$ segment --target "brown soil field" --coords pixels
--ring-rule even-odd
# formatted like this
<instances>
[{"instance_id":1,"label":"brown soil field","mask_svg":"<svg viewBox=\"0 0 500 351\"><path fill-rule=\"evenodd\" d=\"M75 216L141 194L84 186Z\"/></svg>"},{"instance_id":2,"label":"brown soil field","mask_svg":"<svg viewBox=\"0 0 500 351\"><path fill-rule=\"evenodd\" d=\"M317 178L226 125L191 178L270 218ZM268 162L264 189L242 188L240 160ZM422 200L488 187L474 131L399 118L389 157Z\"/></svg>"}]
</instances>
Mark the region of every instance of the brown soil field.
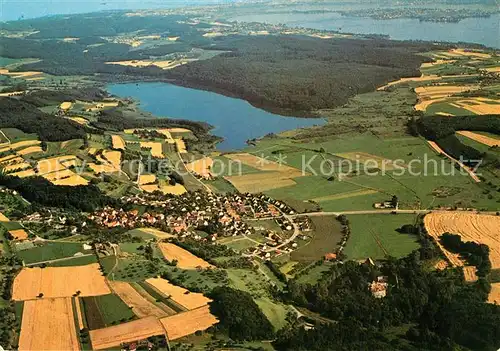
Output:
<instances>
[{"instance_id":1,"label":"brown soil field","mask_svg":"<svg viewBox=\"0 0 500 351\"><path fill-rule=\"evenodd\" d=\"M19 350L25 350L29 351L36 350L80 350L80 346L78 341L72 307L71 298L46 299L38 299L25 302L22 317L21 330L19 340Z\"/></svg>"},{"instance_id":2,"label":"brown soil field","mask_svg":"<svg viewBox=\"0 0 500 351\"><path fill-rule=\"evenodd\" d=\"M121 150L125 150L125 143L122 137L118 135L112 135L112 145L114 149Z\"/></svg>"},{"instance_id":3,"label":"brown soil field","mask_svg":"<svg viewBox=\"0 0 500 351\"><path fill-rule=\"evenodd\" d=\"M490 250L490 258L493 269L500 268L500 216L478 214L469 212L452 212L433 212L425 216L424 220L425 226L429 234L438 240L439 236L447 232L460 235L463 241L472 241L488 245ZM447 251L438 243L446 256L449 257L452 263L459 266L463 265L457 256Z\"/></svg>"},{"instance_id":4,"label":"brown soil field","mask_svg":"<svg viewBox=\"0 0 500 351\"><path fill-rule=\"evenodd\" d=\"M212 176L211 172L210 170L213 164L213 159L209 157L204 157L200 159L187 164L186 167L189 171L193 172L205 178L208 178Z\"/></svg>"},{"instance_id":5,"label":"brown soil field","mask_svg":"<svg viewBox=\"0 0 500 351\"><path fill-rule=\"evenodd\" d=\"M212 265L200 258L194 255L188 251L176 245L169 243L158 243L159 247L163 255L168 261L177 260L177 267L184 269L195 269L198 267L206 268L213 267Z\"/></svg>"},{"instance_id":6,"label":"brown soil field","mask_svg":"<svg viewBox=\"0 0 500 351\"><path fill-rule=\"evenodd\" d=\"M208 304L211 300L200 293L193 293L188 290L178 286L171 284L168 280L160 278L151 278L146 280L146 284L147 283L162 293L167 297L169 297L177 303L189 310L195 309L204 306Z\"/></svg>"},{"instance_id":7,"label":"brown soil field","mask_svg":"<svg viewBox=\"0 0 500 351\"><path fill-rule=\"evenodd\" d=\"M168 314L159 307L154 304L143 296L128 283L119 281L109 281L109 284L112 290L130 307L132 307L132 311L140 318L149 316L162 317L166 316Z\"/></svg>"},{"instance_id":8,"label":"brown soil field","mask_svg":"<svg viewBox=\"0 0 500 351\"><path fill-rule=\"evenodd\" d=\"M191 311L180 313L176 315L164 318L160 320L161 323L167 332L168 340L174 340L194 333L199 330L205 330L217 323L218 319L210 313L209 307L208 305Z\"/></svg>"},{"instance_id":9,"label":"brown soil field","mask_svg":"<svg viewBox=\"0 0 500 351\"><path fill-rule=\"evenodd\" d=\"M449 155L443 150L440 148L438 144L433 141L428 141L429 145L439 154L442 154L449 158L451 161L456 163L471 176L472 179L477 183L481 181L477 175L468 167L459 161Z\"/></svg>"},{"instance_id":10,"label":"brown soil field","mask_svg":"<svg viewBox=\"0 0 500 351\"><path fill-rule=\"evenodd\" d=\"M141 149L142 148L150 148L151 150L151 154L153 157L164 158L164 156L162 148L162 143L160 142L140 142Z\"/></svg>"},{"instance_id":11,"label":"brown soil field","mask_svg":"<svg viewBox=\"0 0 500 351\"><path fill-rule=\"evenodd\" d=\"M99 269L99 264L95 263L90 265L65 267L27 268L23 268L14 281L12 299L18 301L35 299L40 293L44 294L43 298L70 297L78 291L81 291L80 296L93 296L109 294L111 292L106 282Z\"/></svg>"},{"instance_id":12,"label":"brown soil field","mask_svg":"<svg viewBox=\"0 0 500 351\"><path fill-rule=\"evenodd\" d=\"M15 240L24 240L28 238L28 233L23 229L16 229L18 230L13 230L9 231L9 235L10 233L14 239Z\"/></svg>"},{"instance_id":13,"label":"brown soil field","mask_svg":"<svg viewBox=\"0 0 500 351\"><path fill-rule=\"evenodd\" d=\"M238 176L225 176L224 178L230 182L239 192L243 193L247 192L252 193L258 193L273 189L296 185L295 181L279 172L268 173L263 173L249 174Z\"/></svg>"},{"instance_id":14,"label":"brown soil field","mask_svg":"<svg viewBox=\"0 0 500 351\"><path fill-rule=\"evenodd\" d=\"M151 336L164 335L165 331L161 324L156 317L147 317L141 319L121 324L114 326L90 331L90 337L93 349L97 350L114 348L119 346L123 343L128 343L146 339Z\"/></svg>"},{"instance_id":15,"label":"brown soil field","mask_svg":"<svg viewBox=\"0 0 500 351\"><path fill-rule=\"evenodd\" d=\"M494 146L500 146L500 139L496 139L480 134L468 131L457 131L457 133L467 137L481 143L491 147Z\"/></svg>"},{"instance_id":16,"label":"brown soil field","mask_svg":"<svg viewBox=\"0 0 500 351\"><path fill-rule=\"evenodd\" d=\"M488 297L488 302L494 304L500 305L500 283L492 283L491 286L491 290Z\"/></svg>"},{"instance_id":17,"label":"brown soil field","mask_svg":"<svg viewBox=\"0 0 500 351\"><path fill-rule=\"evenodd\" d=\"M470 282L474 282L478 280L478 278L476 272L477 271L476 267L472 266L464 266L463 269L465 281Z\"/></svg>"}]
</instances>

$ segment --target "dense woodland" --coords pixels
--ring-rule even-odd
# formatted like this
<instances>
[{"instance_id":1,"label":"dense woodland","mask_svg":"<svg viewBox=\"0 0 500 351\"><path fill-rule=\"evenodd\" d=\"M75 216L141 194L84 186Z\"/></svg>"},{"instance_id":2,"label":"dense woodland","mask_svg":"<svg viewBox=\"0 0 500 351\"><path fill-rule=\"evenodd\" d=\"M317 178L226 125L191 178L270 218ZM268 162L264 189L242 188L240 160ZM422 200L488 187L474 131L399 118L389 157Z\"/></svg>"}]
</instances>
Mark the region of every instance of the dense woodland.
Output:
<instances>
[{"instance_id":1,"label":"dense woodland","mask_svg":"<svg viewBox=\"0 0 500 351\"><path fill-rule=\"evenodd\" d=\"M167 76L176 80L178 84L213 90L229 95L243 98L256 106L285 113L297 113L301 111L308 116L316 109L331 108L345 104L355 94L371 91L387 82L403 77L418 75L420 64L427 59L421 56L415 56L416 52L430 50L429 45L381 40L367 40L335 39L327 40L305 37L230 37L221 39L214 48L233 51L208 60L195 62L168 71Z\"/></svg>"},{"instance_id":2,"label":"dense woodland","mask_svg":"<svg viewBox=\"0 0 500 351\"><path fill-rule=\"evenodd\" d=\"M0 128L16 128L21 130L26 133L36 133L41 141L62 141L72 139L85 138L85 130L79 125L69 120L44 113L34 105L24 101L20 101L16 99L4 97L0 99Z\"/></svg>"}]
</instances>

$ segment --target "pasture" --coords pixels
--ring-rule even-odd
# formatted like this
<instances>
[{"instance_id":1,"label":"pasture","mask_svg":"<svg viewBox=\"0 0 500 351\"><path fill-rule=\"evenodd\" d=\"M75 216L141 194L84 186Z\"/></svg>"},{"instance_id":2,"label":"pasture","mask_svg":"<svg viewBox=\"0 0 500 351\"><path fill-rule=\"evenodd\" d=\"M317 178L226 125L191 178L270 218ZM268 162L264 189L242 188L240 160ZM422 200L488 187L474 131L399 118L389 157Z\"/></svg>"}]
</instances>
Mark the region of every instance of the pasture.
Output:
<instances>
[{"instance_id":1,"label":"pasture","mask_svg":"<svg viewBox=\"0 0 500 351\"><path fill-rule=\"evenodd\" d=\"M401 234L395 230L406 224L414 224L416 219L416 215L406 214L399 214L395 215L389 214L369 214L363 215L347 215L351 228L351 234L345 248L344 252L348 258L353 260L370 258L375 259L382 259L387 256L402 257L407 255L414 250L419 248L417 237L407 234Z\"/></svg>"},{"instance_id":2,"label":"pasture","mask_svg":"<svg viewBox=\"0 0 500 351\"><path fill-rule=\"evenodd\" d=\"M35 247L31 249L23 250L17 252L17 256L21 258L26 264L30 264L34 263L54 260L73 256L78 253L86 254L91 253L91 250L84 250L82 243L55 242L53 241L43 243L39 246L35 246Z\"/></svg>"},{"instance_id":3,"label":"pasture","mask_svg":"<svg viewBox=\"0 0 500 351\"><path fill-rule=\"evenodd\" d=\"M335 252L343 236L341 232L341 224L337 221L335 216L318 216L316 217L310 217L313 225L313 231L307 234L312 236L311 240L291 253L291 259L298 262L307 261L316 261L322 259L325 254Z\"/></svg>"}]
</instances>

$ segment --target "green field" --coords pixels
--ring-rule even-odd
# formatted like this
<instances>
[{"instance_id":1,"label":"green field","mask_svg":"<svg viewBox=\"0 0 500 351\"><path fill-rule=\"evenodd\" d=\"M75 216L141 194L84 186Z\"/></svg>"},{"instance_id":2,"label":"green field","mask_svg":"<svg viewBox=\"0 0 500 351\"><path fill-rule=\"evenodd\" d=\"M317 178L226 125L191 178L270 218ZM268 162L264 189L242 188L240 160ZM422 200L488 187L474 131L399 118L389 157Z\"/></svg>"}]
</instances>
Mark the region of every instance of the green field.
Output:
<instances>
[{"instance_id":1,"label":"green field","mask_svg":"<svg viewBox=\"0 0 500 351\"><path fill-rule=\"evenodd\" d=\"M268 298L262 297L264 298L259 298L255 299L255 301L264 314L268 319L271 323L276 331L280 330L282 328L286 325L286 316L289 310L286 306L272 301Z\"/></svg>"},{"instance_id":2,"label":"green field","mask_svg":"<svg viewBox=\"0 0 500 351\"><path fill-rule=\"evenodd\" d=\"M18 129L12 128L2 128L1 130L10 141L12 143L13 143L26 140L37 140L38 136L35 134L28 134Z\"/></svg>"},{"instance_id":3,"label":"green field","mask_svg":"<svg viewBox=\"0 0 500 351\"><path fill-rule=\"evenodd\" d=\"M382 259L388 255L396 257L402 257L407 255L414 250L419 248L416 236L407 234L400 234L395 230L406 224L414 224L416 219L416 215L406 214L400 214L396 215L390 214L367 214L365 215L352 215L348 216L351 228L351 234L344 251L349 259L364 259L369 257L373 259Z\"/></svg>"},{"instance_id":4,"label":"green field","mask_svg":"<svg viewBox=\"0 0 500 351\"><path fill-rule=\"evenodd\" d=\"M47 242L42 245L31 249L19 251L18 250L17 255L27 264L28 264L52 260L63 258L70 257L79 252L86 253L91 253L91 251L84 251L81 243L53 242Z\"/></svg>"},{"instance_id":5,"label":"green field","mask_svg":"<svg viewBox=\"0 0 500 351\"><path fill-rule=\"evenodd\" d=\"M294 261L316 261L324 257L324 255L335 251L343 237L341 230L341 224L337 221L335 216L320 216L316 217L310 217L313 225L313 231L307 234L312 236L312 239L303 246L291 253L291 259Z\"/></svg>"},{"instance_id":6,"label":"green field","mask_svg":"<svg viewBox=\"0 0 500 351\"><path fill-rule=\"evenodd\" d=\"M113 325L136 318L131 308L126 305L117 295L113 294L106 295L87 297L82 298L84 308L84 312L87 323L91 329L96 329L96 327L101 327Z\"/></svg>"},{"instance_id":7,"label":"green field","mask_svg":"<svg viewBox=\"0 0 500 351\"><path fill-rule=\"evenodd\" d=\"M57 261L53 262L47 264L47 266L54 267L58 267L77 266L90 264L97 263L98 261L95 255L89 255L87 256L71 258L66 260Z\"/></svg>"}]
</instances>

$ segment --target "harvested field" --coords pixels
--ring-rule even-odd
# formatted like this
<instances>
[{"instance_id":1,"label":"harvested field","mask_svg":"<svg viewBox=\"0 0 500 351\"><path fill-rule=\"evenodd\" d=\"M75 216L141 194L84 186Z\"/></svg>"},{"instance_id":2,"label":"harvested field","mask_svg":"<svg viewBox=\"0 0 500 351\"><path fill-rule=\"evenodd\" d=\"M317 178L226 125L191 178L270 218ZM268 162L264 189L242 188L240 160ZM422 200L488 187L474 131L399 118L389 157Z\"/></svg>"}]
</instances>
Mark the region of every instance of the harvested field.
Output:
<instances>
[{"instance_id":1,"label":"harvested field","mask_svg":"<svg viewBox=\"0 0 500 351\"><path fill-rule=\"evenodd\" d=\"M476 267L472 266L465 266L464 265L463 270L465 281L470 282L474 282L478 280L478 278L476 272L477 271Z\"/></svg>"},{"instance_id":2,"label":"harvested field","mask_svg":"<svg viewBox=\"0 0 500 351\"><path fill-rule=\"evenodd\" d=\"M18 230L13 230L9 231L9 233L14 239L15 240L24 240L28 238L28 233L23 229L16 229Z\"/></svg>"},{"instance_id":3,"label":"harvested field","mask_svg":"<svg viewBox=\"0 0 500 351\"><path fill-rule=\"evenodd\" d=\"M142 191L150 193L157 191L160 191L160 189L158 185L156 184L150 184L146 185L141 185L140 188Z\"/></svg>"},{"instance_id":4,"label":"harvested field","mask_svg":"<svg viewBox=\"0 0 500 351\"><path fill-rule=\"evenodd\" d=\"M484 144L491 147L494 146L500 146L500 139L496 139L480 134L468 131L457 131L458 134L465 136L480 143Z\"/></svg>"},{"instance_id":5,"label":"harvested field","mask_svg":"<svg viewBox=\"0 0 500 351\"><path fill-rule=\"evenodd\" d=\"M166 185L162 186L160 190L165 194L181 195L187 192L186 187L185 189L184 185L178 183L174 185Z\"/></svg>"},{"instance_id":6,"label":"harvested field","mask_svg":"<svg viewBox=\"0 0 500 351\"><path fill-rule=\"evenodd\" d=\"M277 172L268 172L264 173L247 174L238 176L225 176L224 179L228 180L239 192L243 193L247 192L252 193L258 193L273 189L296 185L296 182L285 173Z\"/></svg>"},{"instance_id":7,"label":"harvested field","mask_svg":"<svg viewBox=\"0 0 500 351\"><path fill-rule=\"evenodd\" d=\"M470 168L454 158L441 149L437 143L433 141L428 141L429 145L439 154L441 154L445 156L451 160L452 162L456 163L471 176L472 179L477 183L481 181L479 178Z\"/></svg>"},{"instance_id":8,"label":"harvested field","mask_svg":"<svg viewBox=\"0 0 500 351\"><path fill-rule=\"evenodd\" d=\"M98 165L94 163L88 163L88 165L92 170L94 173L98 175L102 173L111 173L120 172L115 167L110 164L102 164Z\"/></svg>"},{"instance_id":9,"label":"harvested field","mask_svg":"<svg viewBox=\"0 0 500 351\"><path fill-rule=\"evenodd\" d=\"M143 233L152 235L153 236L161 239L175 237L175 235L163 232L154 228L139 228L132 231L138 231ZM130 233L133 236L138 234L135 233Z\"/></svg>"},{"instance_id":10,"label":"harvested field","mask_svg":"<svg viewBox=\"0 0 500 351\"><path fill-rule=\"evenodd\" d=\"M146 339L151 336L164 335L165 331L158 319L154 317L147 317L141 319L106 328L94 330L90 330L90 337L93 349L97 350L104 349L108 349L120 346L122 344Z\"/></svg>"},{"instance_id":11,"label":"harvested field","mask_svg":"<svg viewBox=\"0 0 500 351\"><path fill-rule=\"evenodd\" d=\"M66 155L68 156L63 156L39 160L37 164L38 173L42 175L45 174L58 171L61 171L67 168L66 167L63 163L65 161L73 160L77 157L73 155Z\"/></svg>"},{"instance_id":12,"label":"harvested field","mask_svg":"<svg viewBox=\"0 0 500 351\"><path fill-rule=\"evenodd\" d=\"M112 135L112 146L114 149L121 150L125 150L125 143L122 137L118 135Z\"/></svg>"},{"instance_id":13,"label":"harvested field","mask_svg":"<svg viewBox=\"0 0 500 351\"><path fill-rule=\"evenodd\" d=\"M164 156L162 148L162 143L160 142L140 142L141 149L142 148L147 148L151 150L151 154L153 157L164 158Z\"/></svg>"},{"instance_id":14,"label":"harvested field","mask_svg":"<svg viewBox=\"0 0 500 351\"><path fill-rule=\"evenodd\" d=\"M478 214L467 212L452 212L433 212L425 216L424 221L428 233L438 241L441 235L447 232L460 235L463 241L473 241L488 245L490 250L490 258L493 269L500 268L500 216ZM439 241L438 244L443 252L449 259L453 265L462 266L463 264L457 255L451 253L444 249Z\"/></svg>"},{"instance_id":15,"label":"harvested field","mask_svg":"<svg viewBox=\"0 0 500 351\"><path fill-rule=\"evenodd\" d=\"M214 267L212 265L200 258L194 255L188 251L176 245L169 243L159 243L159 247L163 255L168 261L177 260L177 267L184 269L196 269L197 267L208 268Z\"/></svg>"},{"instance_id":16,"label":"harvested field","mask_svg":"<svg viewBox=\"0 0 500 351\"><path fill-rule=\"evenodd\" d=\"M80 346L76 332L75 323L72 306L71 298L67 297L66 298L48 299L41 299L26 301L24 305L19 343L19 350L79 350Z\"/></svg>"},{"instance_id":17,"label":"harvested field","mask_svg":"<svg viewBox=\"0 0 500 351\"><path fill-rule=\"evenodd\" d=\"M19 177L21 178L28 177L36 175L35 171L32 169L27 169L25 170L13 173L10 174L10 175Z\"/></svg>"},{"instance_id":18,"label":"harvested field","mask_svg":"<svg viewBox=\"0 0 500 351\"><path fill-rule=\"evenodd\" d=\"M117 169L120 169L121 159L122 155L120 151L104 151L103 154L104 158L110 163Z\"/></svg>"},{"instance_id":19,"label":"harvested field","mask_svg":"<svg viewBox=\"0 0 500 351\"><path fill-rule=\"evenodd\" d=\"M3 171L7 172L8 173L14 171L27 170L25 169L31 168L31 165L29 163L23 162L21 163L16 163L5 166L2 166Z\"/></svg>"},{"instance_id":20,"label":"harvested field","mask_svg":"<svg viewBox=\"0 0 500 351\"><path fill-rule=\"evenodd\" d=\"M378 88L376 89L380 91L385 89L391 86L403 83L412 82L425 82L435 80L440 80L443 78L442 77L435 75L423 75L419 77L402 78L396 81L389 82L389 83L385 85Z\"/></svg>"},{"instance_id":21,"label":"harvested field","mask_svg":"<svg viewBox=\"0 0 500 351\"><path fill-rule=\"evenodd\" d=\"M461 100L454 102L458 107L463 108L474 113L479 115L490 114L500 114L500 100L491 100L487 101L478 99L469 99L467 100Z\"/></svg>"},{"instance_id":22,"label":"harvested field","mask_svg":"<svg viewBox=\"0 0 500 351\"><path fill-rule=\"evenodd\" d=\"M56 185L65 186L71 186L88 185L88 181L84 178L76 174L75 174L70 177L53 181L52 183Z\"/></svg>"},{"instance_id":23,"label":"harvested field","mask_svg":"<svg viewBox=\"0 0 500 351\"><path fill-rule=\"evenodd\" d=\"M160 278L151 278L146 280L146 283L150 285L163 294L167 297L169 297L177 303L189 310L195 309L204 306L208 304L211 300L204 296L203 294L190 292L188 290L178 286L171 284L168 280Z\"/></svg>"},{"instance_id":24,"label":"harvested field","mask_svg":"<svg viewBox=\"0 0 500 351\"><path fill-rule=\"evenodd\" d=\"M68 169L63 169L63 170L45 174L42 177L52 182L53 181L70 177L74 175L75 173L72 171Z\"/></svg>"},{"instance_id":25,"label":"harvested field","mask_svg":"<svg viewBox=\"0 0 500 351\"><path fill-rule=\"evenodd\" d=\"M10 155L0 158L0 163L3 163L9 161L13 159L15 159L19 156L15 154L11 154L13 155Z\"/></svg>"},{"instance_id":26,"label":"harvested field","mask_svg":"<svg viewBox=\"0 0 500 351\"><path fill-rule=\"evenodd\" d=\"M205 330L217 323L218 323L218 319L210 313L209 307L208 305L191 311L180 313L176 315L164 318L160 320L161 323L164 327L167 333L169 340L174 340L194 333L199 330Z\"/></svg>"},{"instance_id":27,"label":"harvested field","mask_svg":"<svg viewBox=\"0 0 500 351\"><path fill-rule=\"evenodd\" d=\"M17 151L18 156L19 155L27 155L29 154L43 152L42 148L39 146L33 146Z\"/></svg>"},{"instance_id":28,"label":"harvested field","mask_svg":"<svg viewBox=\"0 0 500 351\"><path fill-rule=\"evenodd\" d=\"M439 85L435 86L416 87L415 91L418 95L420 99L433 99L451 96L451 95L467 91L477 90L479 86L475 85L465 85L461 86L445 85Z\"/></svg>"},{"instance_id":29,"label":"harvested field","mask_svg":"<svg viewBox=\"0 0 500 351\"><path fill-rule=\"evenodd\" d=\"M492 283L491 286L491 290L488 297L488 302L494 304L500 305L500 283Z\"/></svg>"},{"instance_id":30,"label":"harvested field","mask_svg":"<svg viewBox=\"0 0 500 351\"><path fill-rule=\"evenodd\" d=\"M153 174L141 174L138 181L139 185L151 184L156 182L156 176Z\"/></svg>"},{"instance_id":31,"label":"harvested field","mask_svg":"<svg viewBox=\"0 0 500 351\"><path fill-rule=\"evenodd\" d=\"M210 171L213 164L213 159L209 157L204 157L200 159L192 162L186 165L186 167L188 170L197 174L204 178L209 178L212 176L211 171Z\"/></svg>"},{"instance_id":32,"label":"harvested field","mask_svg":"<svg viewBox=\"0 0 500 351\"><path fill-rule=\"evenodd\" d=\"M61 110L67 110L71 109L71 108L73 104L72 102L64 102L59 105L61 106L59 106Z\"/></svg>"},{"instance_id":33,"label":"harvested field","mask_svg":"<svg viewBox=\"0 0 500 351\"><path fill-rule=\"evenodd\" d=\"M23 268L14 281L12 299L17 301L34 299L42 292L44 298L65 297L70 297L78 291L80 291L80 296L92 296L109 294L110 290L106 282L99 269L99 264L98 263L81 266L77 266L36 268Z\"/></svg>"},{"instance_id":34,"label":"harvested field","mask_svg":"<svg viewBox=\"0 0 500 351\"><path fill-rule=\"evenodd\" d=\"M111 288L132 310L139 318L150 316L163 317L168 314L143 296L128 283L119 281L108 281Z\"/></svg>"},{"instance_id":35,"label":"harvested field","mask_svg":"<svg viewBox=\"0 0 500 351\"><path fill-rule=\"evenodd\" d=\"M40 146L41 142L37 140L27 140L25 141L21 141L10 145L10 148L14 150L31 146Z\"/></svg>"}]
</instances>

